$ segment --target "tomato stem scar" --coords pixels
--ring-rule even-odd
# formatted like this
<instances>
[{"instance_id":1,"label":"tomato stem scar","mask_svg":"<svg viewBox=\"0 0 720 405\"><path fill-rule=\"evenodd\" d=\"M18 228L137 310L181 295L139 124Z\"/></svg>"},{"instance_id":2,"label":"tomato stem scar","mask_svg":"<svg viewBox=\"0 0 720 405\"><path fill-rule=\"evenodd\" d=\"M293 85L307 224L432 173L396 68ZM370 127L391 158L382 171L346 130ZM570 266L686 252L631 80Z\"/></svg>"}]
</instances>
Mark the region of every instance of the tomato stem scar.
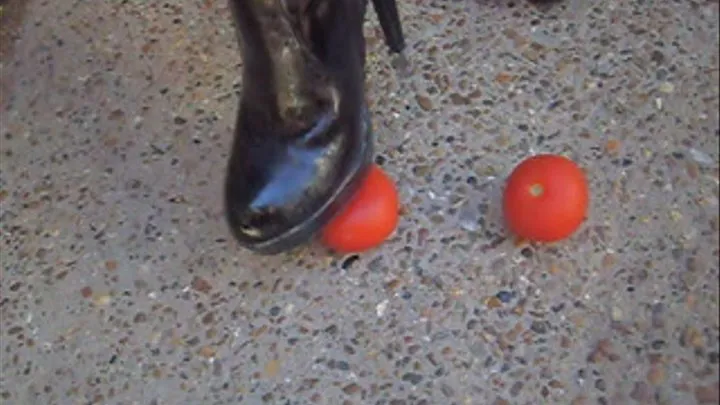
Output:
<instances>
[{"instance_id":1,"label":"tomato stem scar","mask_svg":"<svg viewBox=\"0 0 720 405\"><path fill-rule=\"evenodd\" d=\"M544 187L540 184L533 184L529 189L530 194L534 197L538 197L542 195L544 191Z\"/></svg>"}]
</instances>

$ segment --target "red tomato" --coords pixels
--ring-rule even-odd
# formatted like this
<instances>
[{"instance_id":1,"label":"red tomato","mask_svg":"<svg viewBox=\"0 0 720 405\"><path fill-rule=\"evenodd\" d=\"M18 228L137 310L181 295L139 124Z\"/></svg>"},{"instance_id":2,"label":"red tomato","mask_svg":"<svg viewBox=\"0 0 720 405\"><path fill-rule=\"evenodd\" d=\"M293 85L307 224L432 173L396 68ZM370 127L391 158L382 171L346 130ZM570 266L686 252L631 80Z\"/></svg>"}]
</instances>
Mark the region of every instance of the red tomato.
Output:
<instances>
[{"instance_id":1,"label":"red tomato","mask_svg":"<svg viewBox=\"0 0 720 405\"><path fill-rule=\"evenodd\" d=\"M562 156L545 154L530 157L518 165L509 176L503 196L503 206L505 219L508 226L516 235L530 240L542 242L552 242L567 238L574 233L584 220L588 209L589 201L589 194L587 182L584 173L574 162Z\"/></svg>"},{"instance_id":2,"label":"red tomato","mask_svg":"<svg viewBox=\"0 0 720 405\"><path fill-rule=\"evenodd\" d=\"M345 253L364 251L375 247L382 243L395 229L399 220L399 197L393 181L376 165L372 165L367 176L358 190L346 207L323 229L321 237L323 243L335 251Z\"/></svg>"}]
</instances>

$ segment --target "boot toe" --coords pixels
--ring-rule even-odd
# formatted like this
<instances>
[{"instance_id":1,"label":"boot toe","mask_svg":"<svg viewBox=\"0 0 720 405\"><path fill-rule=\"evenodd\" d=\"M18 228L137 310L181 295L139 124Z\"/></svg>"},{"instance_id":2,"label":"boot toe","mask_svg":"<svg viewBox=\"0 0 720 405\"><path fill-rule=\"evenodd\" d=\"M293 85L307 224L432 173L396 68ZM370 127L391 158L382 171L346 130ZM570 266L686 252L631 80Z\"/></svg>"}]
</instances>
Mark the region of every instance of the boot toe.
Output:
<instances>
[{"instance_id":1,"label":"boot toe","mask_svg":"<svg viewBox=\"0 0 720 405\"><path fill-rule=\"evenodd\" d=\"M328 188L325 177L312 162L317 160L310 156L304 158L286 159L283 163L274 167L272 171L260 176L229 176L226 191L227 216L230 227L238 240L252 249L261 251L298 231L298 228L324 200L322 191Z\"/></svg>"}]
</instances>

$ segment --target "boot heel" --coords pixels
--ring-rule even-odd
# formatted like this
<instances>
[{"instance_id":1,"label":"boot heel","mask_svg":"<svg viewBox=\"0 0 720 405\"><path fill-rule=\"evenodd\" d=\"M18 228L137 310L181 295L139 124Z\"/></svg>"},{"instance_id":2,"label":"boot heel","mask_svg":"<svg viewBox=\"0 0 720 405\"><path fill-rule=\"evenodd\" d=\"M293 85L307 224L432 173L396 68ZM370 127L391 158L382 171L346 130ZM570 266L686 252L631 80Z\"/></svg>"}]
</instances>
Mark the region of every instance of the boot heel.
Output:
<instances>
[{"instance_id":1,"label":"boot heel","mask_svg":"<svg viewBox=\"0 0 720 405\"><path fill-rule=\"evenodd\" d=\"M395 53L401 53L405 47L405 41L397 8L396 0L372 0L373 6L375 10L382 29L384 34L386 43L390 50Z\"/></svg>"}]
</instances>

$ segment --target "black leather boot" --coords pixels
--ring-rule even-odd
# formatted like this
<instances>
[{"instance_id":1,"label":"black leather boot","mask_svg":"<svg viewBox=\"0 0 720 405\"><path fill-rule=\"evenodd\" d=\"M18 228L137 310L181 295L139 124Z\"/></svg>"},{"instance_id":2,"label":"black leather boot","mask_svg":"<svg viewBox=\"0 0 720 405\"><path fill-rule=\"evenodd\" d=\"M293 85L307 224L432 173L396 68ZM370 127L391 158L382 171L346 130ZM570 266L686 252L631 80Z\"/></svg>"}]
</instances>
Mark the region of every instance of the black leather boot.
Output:
<instances>
[{"instance_id":1,"label":"black leather boot","mask_svg":"<svg viewBox=\"0 0 720 405\"><path fill-rule=\"evenodd\" d=\"M275 254L291 249L310 240L350 199L372 162L373 138L370 120L364 97L365 42L362 28L366 6L366 0L230 0L238 34L243 62L243 88L227 175L225 194L227 220L234 235L241 245L261 254ZM383 6L377 10L391 50L400 51L404 46L395 1L373 0L374 4Z\"/></svg>"}]
</instances>

